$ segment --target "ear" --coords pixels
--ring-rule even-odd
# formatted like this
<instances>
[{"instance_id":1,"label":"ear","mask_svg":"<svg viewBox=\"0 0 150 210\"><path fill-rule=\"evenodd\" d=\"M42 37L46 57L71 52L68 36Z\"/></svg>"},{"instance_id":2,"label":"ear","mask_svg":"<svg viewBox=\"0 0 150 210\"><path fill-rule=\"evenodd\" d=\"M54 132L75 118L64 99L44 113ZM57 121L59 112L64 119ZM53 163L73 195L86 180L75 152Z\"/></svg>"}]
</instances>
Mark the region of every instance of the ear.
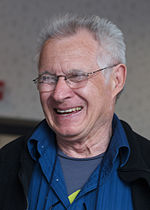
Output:
<instances>
[{"instance_id":1,"label":"ear","mask_svg":"<svg viewBox=\"0 0 150 210\"><path fill-rule=\"evenodd\" d=\"M117 66L113 68L112 77L112 87L113 97L115 98L118 94L123 88L125 84L127 73L127 69L125 65L124 64L121 64L117 65Z\"/></svg>"}]
</instances>

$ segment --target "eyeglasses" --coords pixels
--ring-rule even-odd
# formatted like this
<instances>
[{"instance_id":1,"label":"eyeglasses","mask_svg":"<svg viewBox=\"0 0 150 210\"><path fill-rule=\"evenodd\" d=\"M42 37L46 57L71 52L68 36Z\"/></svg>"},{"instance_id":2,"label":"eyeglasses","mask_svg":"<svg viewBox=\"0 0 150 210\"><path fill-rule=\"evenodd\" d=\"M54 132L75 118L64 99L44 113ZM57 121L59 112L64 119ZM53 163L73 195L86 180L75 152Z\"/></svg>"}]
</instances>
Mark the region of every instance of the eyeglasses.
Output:
<instances>
[{"instance_id":1,"label":"eyeglasses","mask_svg":"<svg viewBox=\"0 0 150 210\"><path fill-rule=\"evenodd\" d=\"M36 84L39 91L40 92L46 92L53 91L55 88L60 77L64 77L64 79L69 87L73 89L77 89L86 86L88 79L96 75L96 73L97 73L106 69L112 68L118 65L119 64L115 64L115 65L110 66L100 69L97 70L92 72L87 73L79 70L72 70L72 72L65 75L58 75L52 74L47 71L46 71L38 76L37 78L32 81Z\"/></svg>"}]
</instances>

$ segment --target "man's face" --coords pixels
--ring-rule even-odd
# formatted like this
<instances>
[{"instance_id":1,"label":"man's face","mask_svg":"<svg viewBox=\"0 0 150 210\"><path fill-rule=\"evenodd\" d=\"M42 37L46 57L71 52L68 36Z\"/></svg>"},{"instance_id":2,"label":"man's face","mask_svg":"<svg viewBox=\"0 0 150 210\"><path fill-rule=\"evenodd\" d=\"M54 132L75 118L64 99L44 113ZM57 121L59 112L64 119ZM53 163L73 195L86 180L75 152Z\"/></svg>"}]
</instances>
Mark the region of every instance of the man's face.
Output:
<instances>
[{"instance_id":1,"label":"man's face","mask_svg":"<svg viewBox=\"0 0 150 210\"><path fill-rule=\"evenodd\" d=\"M106 82L105 78L102 72L100 72L88 80L87 86L77 89L71 89L66 83L63 77L60 77L58 82L54 91L40 93L40 97L43 109L49 126L53 129L56 134L57 138L62 138L71 141L83 139L90 137L98 132L105 125L110 123L113 113L114 103L114 99L112 95L112 85L111 76L109 81ZM43 47L42 52L40 57L39 72L49 71L50 73L58 75L64 75L74 69L81 70L85 72L90 72L99 69L99 66L97 65L98 45L97 41L94 40L90 33L83 30L74 35L59 39L48 40Z\"/></svg>"}]
</instances>

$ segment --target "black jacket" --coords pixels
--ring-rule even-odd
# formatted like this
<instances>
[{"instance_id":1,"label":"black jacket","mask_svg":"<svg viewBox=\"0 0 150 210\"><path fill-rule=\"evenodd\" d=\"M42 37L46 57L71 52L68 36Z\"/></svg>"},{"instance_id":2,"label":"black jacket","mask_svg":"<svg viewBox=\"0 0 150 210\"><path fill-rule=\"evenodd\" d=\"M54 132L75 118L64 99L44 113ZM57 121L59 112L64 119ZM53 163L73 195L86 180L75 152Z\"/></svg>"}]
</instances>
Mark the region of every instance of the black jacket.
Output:
<instances>
[{"instance_id":1,"label":"black jacket","mask_svg":"<svg viewBox=\"0 0 150 210\"><path fill-rule=\"evenodd\" d=\"M29 154L27 148L27 143L29 137L21 137L5 146L0 150L0 210L22 210L27 209L28 205L27 200L27 195L30 181L32 174L34 163ZM150 210L150 156L150 141L141 136L137 134L132 130L128 124L122 121L122 124L125 130L129 144L131 149L131 153L129 159L127 163L124 167L118 169L119 177L125 182L130 183L132 191L134 210Z\"/></svg>"}]
</instances>

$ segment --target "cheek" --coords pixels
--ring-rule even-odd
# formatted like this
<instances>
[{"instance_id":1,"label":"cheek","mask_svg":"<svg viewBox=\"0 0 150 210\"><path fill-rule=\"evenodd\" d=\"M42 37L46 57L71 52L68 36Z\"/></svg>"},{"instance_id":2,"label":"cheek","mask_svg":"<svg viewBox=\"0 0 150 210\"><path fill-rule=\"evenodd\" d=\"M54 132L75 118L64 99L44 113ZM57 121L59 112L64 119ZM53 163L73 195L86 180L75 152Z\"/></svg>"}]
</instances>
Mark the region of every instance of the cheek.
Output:
<instances>
[{"instance_id":1,"label":"cheek","mask_svg":"<svg viewBox=\"0 0 150 210\"><path fill-rule=\"evenodd\" d=\"M86 90L87 96L91 102L96 101L101 101L101 98L104 97L105 87L101 80L97 80L95 77L95 80L92 81L92 80L88 82L87 91Z\"/></svg>"},{"instance_id":2,"label":"cheek","mask_svg":"<svg viewBox=\"0 0 150 210\"><path fill-rule=\"evenodd\" d=\"M88 96L90 100L89 103L91 103L95 108L97 107L101 108L100 107L104 106L104 108L111 105L112 99L112 93L111 86L108 82L106 85L105 80L95 79L95 80L91 85L89 89L89 92Z\"/></svg>"},{"instance_id":3,"label":"cheek","mask_svg":"<svg viewBox=\"0 0 150 210\"><path fill-rule=\"evenodd\" d=\"M41 93L40 94L40 101L42 105L42 107L45 103L46 99L45 94Z\"/></svg>"},{"instance_id":4,"label":"cheek","mask_svg":"<svg viewBox=\"0 0 150 210\"><path fill-rule=\"evenodd\" d=\"M40 98L43 111L46 119L48 123L48 124L52 126L54 122L53 108L52 110L51 106L52 107L50 103L50 97L49 93L47 94L48 93L44 93L40 95Z\"/></svg>"},{"instance_id":5,"label":"cheek","mask_svg":"<svg viewBox=\"0 0 150 210\"><path fill-rule=\"evenodd\" d=\"M48 108L49 106L50 108L49 103L49 94L45 93L41 93L40 95L40 99L42 106L42 107L45 112Z\"/></svg>"}]
</instances>

